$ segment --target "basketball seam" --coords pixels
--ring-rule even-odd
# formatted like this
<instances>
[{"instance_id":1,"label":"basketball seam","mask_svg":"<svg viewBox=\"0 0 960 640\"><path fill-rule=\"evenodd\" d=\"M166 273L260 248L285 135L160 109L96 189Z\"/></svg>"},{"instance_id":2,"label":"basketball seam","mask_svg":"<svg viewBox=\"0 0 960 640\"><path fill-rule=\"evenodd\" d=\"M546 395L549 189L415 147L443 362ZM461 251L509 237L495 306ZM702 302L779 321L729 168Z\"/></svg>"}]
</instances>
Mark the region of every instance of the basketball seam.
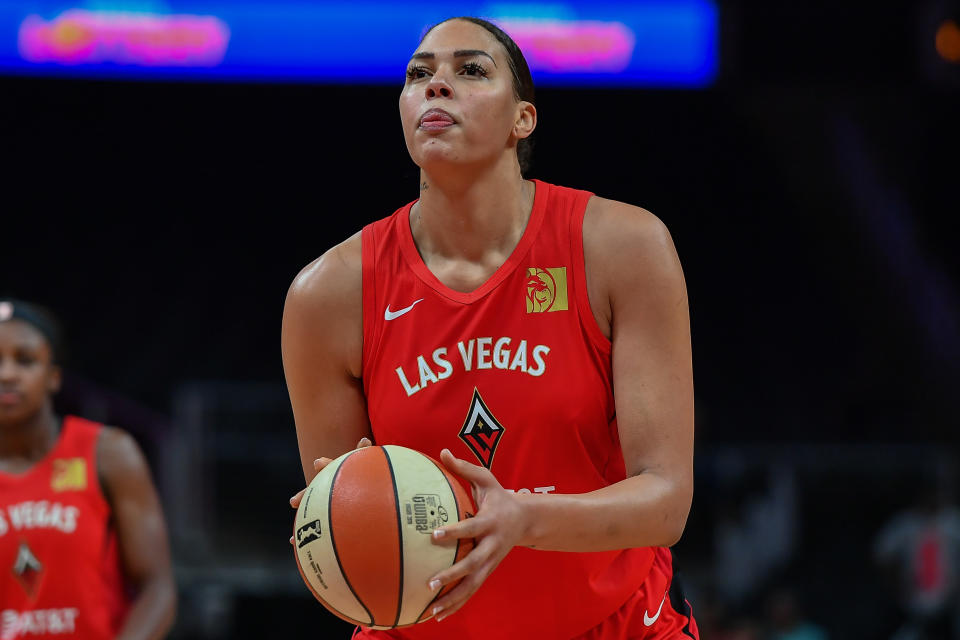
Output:
<instances>
[{"instance_id":1,"label":"basketball seam","mask_svg":"<svg viewBox=\"0 0 960 640\"><path fill-rule=\"evenodd\" d=\"M457 512L457 521L461 520L461 509L457 495L449 479L446 474L437 462L427 455L431 463L440 471L441 475L447 484L451 492ZM426 612L441 595L443 591L442 588L428 603L416 618L419 621ZM455 563L459 554L462 538L457 538L456 549L454 556Z\"/></svg>"},{"instance_id":2,"label":"basketball seam","mask_svg":"<svg viewBox=\"0 0 960 640\"><path fill-rule=\"evenodd\" d=\"M341 471L343 466L348 458L345 458L338 467L331 481L328 499L328 527L330 532L331 544L340 573L351 592L370 618L370 625L375 625L375 620L371 612L366 606L353 587L340 561L334 536L334 531L332 519L332 501L334 489L336 485L336 481Z\"/></svg>"},{"instance_id":3,"label":"basketball seam","mask_svg":"<svg viewBox=\"0 0 960 640\"><path fill-rule=\"evenodd\" d=\"M393 627L399 626L402 609L402 605L404 589L404 553L403 526L396 477L393 468L390 456L386 448L382 447L391 476L391 479L394 492L396 513L397 517L399 547L399 585L397 603L397 612Z\"/></svg>"}]
</instances>

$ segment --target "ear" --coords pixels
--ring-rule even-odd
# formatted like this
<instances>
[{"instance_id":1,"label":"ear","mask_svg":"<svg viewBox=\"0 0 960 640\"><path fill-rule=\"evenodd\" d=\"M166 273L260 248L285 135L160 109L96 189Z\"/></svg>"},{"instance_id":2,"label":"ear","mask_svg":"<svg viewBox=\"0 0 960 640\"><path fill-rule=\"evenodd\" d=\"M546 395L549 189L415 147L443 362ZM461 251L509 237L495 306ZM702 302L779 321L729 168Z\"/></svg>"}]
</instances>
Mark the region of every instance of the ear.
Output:
<instances>
[{"instance_id":1,"label":"ear","mask_svg":"<svg viewBox=\"0 0 960 640\"><path fill-rule=\"evenodd\" d=\"M51 365L47 383L48 392L52 394L59 392L62 384L62 371L60 367L56 365Z\"/></svg>"},{"instance_id":2,"label":"ear","mask_svg":"<svg viewBox=\"0 0 960 640\"><path fill-rule=\"evenodd\" d=\"M530 136L536 128L537 120L537 112L536 108L532 103L525 101L520 101L517 106L517 115L513 129L513 133L518 140L526 138Z\"/></svg>"}]
</instances>

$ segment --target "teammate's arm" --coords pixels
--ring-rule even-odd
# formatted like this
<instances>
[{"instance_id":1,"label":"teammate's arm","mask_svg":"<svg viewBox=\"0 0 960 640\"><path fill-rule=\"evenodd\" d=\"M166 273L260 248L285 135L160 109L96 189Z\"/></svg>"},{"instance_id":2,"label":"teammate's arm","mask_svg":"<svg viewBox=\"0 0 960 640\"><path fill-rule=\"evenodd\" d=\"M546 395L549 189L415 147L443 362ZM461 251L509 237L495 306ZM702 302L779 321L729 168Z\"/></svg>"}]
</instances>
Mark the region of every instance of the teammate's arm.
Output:
<instances>
[{"instance_id":1,"label":"teammate's arm","mask_svg":"<svg viewBox=\"0 0 960 640\"><path fill-rule=\"evenodd\" d=\"M362 386L361 369L363 335L362 322L362 290L361 239L359 233L330 250L305 268L294 280L288 292L283 315L281 342L284 371L294 416L304 476L308 484L316 472L315 460L321 457L334 458L354 448L363 437L370 438L370 428Z\"/></svg>"},{"instance_id":2,"label":"teammate's arm","mask_svg":"<svg viewBox=\"0 0 960 640\"><path fill-rule=\"evenodd\" d=\"M488 469L454 458L447 450L440 455L446 466L472 483L479 508L476 517L444 528L446 539L473 537L479 543L465 559L436 576L438 587L465 576L460 585L436 602L447 615L461 606L514 545L561 551L594 551L675 544L684 529L692 498L693 436L693 398L692 365L687 297L683 275L674 245L664 225L649 212L625 204L593 198L584 223L584 248L592 306L601 328L608 328L612 337L614 389L620 439L628 478L584 495L516 495L505 492ZM558 473L562 474L564 460L557 460Z\"/></svg>"},{"instance_id":3,"label":"teammate's arm","mask_svg":"<svg viewBox=\"0 0 960 640\"><path fill-rule=\"evenodd\" d=\"M103 429L97 443L97 458L98 472L106 497L110 503L117 533L122 563L126 578L135 591L133 602L117 640L154 639L165 637L173 623L176 611L176 591L172 573L167 533L162 511L146 460L134 439L124 431L107 427Z\"/></svg>"}]
</instances>

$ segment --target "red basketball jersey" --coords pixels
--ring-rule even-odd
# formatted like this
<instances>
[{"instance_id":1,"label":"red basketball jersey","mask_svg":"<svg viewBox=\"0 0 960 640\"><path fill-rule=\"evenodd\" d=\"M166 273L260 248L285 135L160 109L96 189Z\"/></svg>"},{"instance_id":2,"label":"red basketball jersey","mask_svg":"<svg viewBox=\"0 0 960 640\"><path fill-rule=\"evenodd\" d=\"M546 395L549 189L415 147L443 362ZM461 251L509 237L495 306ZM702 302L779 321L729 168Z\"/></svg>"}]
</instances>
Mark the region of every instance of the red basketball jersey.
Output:
<instances>
[{"instance_id":1,"label":"red basketball jersey","mask_svg":"<svg viewBox=\"0 0 960 640\"><path fill-rule=\"evenodd\" d=\"M95 640L116 638L128 607L114 530L110 525L110 509L98 482L95 452L101 425L74 417L65 417L58 441L45 458L23 474L0 473L0 640L52 638Z\"/></svg>"},{"instance_id":2,"label":"red basketball jersey","mask_svg":"<svg viewBox=\"0 0 960 640\"><path fill-rule=\"evenodd\" d=\"M526 493L585 493L624 479L625 467L619 442L612 386L611 344L597 326L588 301L583 255L582 224L589 193L537 182L533 208L524 234L508 260L477 290L464 294L444 286L427 268L415 247L409 224L410 204L362 231L364 355L363 380L375 443L404 445L437 458L445 446L459 457L488 467L506 489ZM446 638L495 640L505 638L567 639L592 628L623 604L645 579L654 558L650 548L580 554L514 548L463 609L440 623L433 621L390 632L389 636L421 640Z\"/></svg>"}]
</instances>

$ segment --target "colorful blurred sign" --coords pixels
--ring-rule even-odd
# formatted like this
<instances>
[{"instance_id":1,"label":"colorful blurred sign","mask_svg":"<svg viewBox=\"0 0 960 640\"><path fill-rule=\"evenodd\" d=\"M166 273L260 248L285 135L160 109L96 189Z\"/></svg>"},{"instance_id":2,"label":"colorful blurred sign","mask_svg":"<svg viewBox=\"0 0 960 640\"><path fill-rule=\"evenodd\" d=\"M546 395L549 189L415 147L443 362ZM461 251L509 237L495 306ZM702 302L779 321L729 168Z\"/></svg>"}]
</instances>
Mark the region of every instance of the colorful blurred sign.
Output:
<instances>
[{"instance_id":1,"label":"colorful blurred sign","mask_svg":"<svg viewBox=\"0 0 960 640\"><path fill-rule=\"evenodd\" d=\"M91 2L69 5L58 2L0 2L0 73L134 78L392 84L402 82L406 64L426 26L453 15L475 15L494 20L522 47L538 85L672 86L701 87L711 84L717 72L717 7L709 0L535 3L394 3L364 0L349 3L311 2L292 0L272 2Z\"/></svg>"}]
</instances>

